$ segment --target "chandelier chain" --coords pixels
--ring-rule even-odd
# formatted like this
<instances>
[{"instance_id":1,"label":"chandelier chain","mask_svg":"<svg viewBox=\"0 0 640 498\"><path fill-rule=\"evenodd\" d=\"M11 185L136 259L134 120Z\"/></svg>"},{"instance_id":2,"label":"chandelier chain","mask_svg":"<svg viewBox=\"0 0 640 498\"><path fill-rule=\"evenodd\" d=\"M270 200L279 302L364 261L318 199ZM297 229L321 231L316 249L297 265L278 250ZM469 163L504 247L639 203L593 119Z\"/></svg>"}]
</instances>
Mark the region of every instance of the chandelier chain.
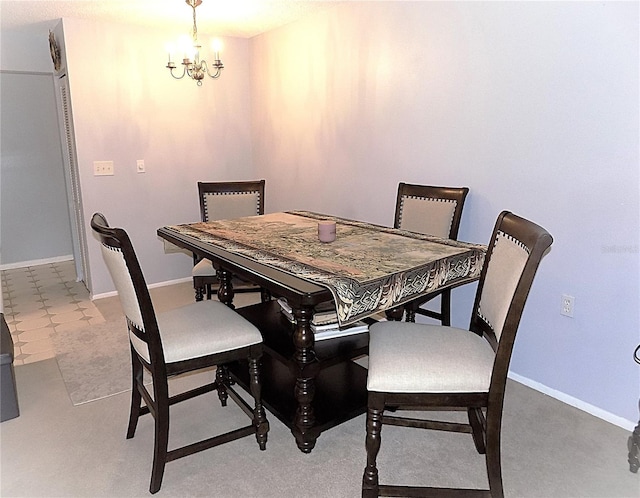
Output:
<instances>
[{"instance_id":1,"label":"chandelier chain","mask_svg":"<svg viewBox=\"0 0 640 498\"><path fill-rule=\"evenodd\" d=\"M192 34L194 42L197 42L197 33L196 14L196 9L195 5L196 4L192 5L193 13L193 30Z\"/></svg>"}]
</instances>

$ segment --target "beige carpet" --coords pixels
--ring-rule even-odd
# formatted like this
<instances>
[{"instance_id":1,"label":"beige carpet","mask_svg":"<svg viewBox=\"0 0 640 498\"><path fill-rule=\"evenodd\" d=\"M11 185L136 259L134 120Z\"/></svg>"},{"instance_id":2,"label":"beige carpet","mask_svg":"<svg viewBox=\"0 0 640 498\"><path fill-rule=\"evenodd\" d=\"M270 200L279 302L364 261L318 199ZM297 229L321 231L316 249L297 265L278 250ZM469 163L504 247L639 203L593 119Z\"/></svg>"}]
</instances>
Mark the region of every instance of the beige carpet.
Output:
<instances>
[{"instance_id":1,"label":"beige carpet","mask_svg":"<svg viewBox=\"0 0 640 498\"><path fill-rule=\"evenodd\" d=\"M129 388L130 368L126 329L116 297L95 302L108 323L55 338L60 357L15 368L21 416L0 424L1 452L0 495L18 497L67 496L115 497L149 496L148 491L153 445L153 419L143 416L134 439L125 439L129 408L129 395L109 395ZM502 459L506 498L628 498L640 496L640 475L629 472L626 443L630 433L513 381L508 381L503 428ZM364 414L322 434L314 451L307 455L297 450L291 432L268 412L271 428L266 452L259 452L254 438L245 438L168 464L160 496L173 497L202 496L255 498L346 498L360 495L360 482L366 459L364 444L365 423ZM484 458L476 453L470 435L385 427L379 463L382 481L411 484L457 486L486 486ZM189 443L245 420L244 414L233 405L222 409L213 393L172 408L171 446ZM162 311L193 300L189 284L173 288L155 289L154 304ZM181 390L195 386L200 375L174 379L172 389ZM79 407L68 402L69 396L82 403ZM122 366L118 367L111 349Z\"/></svg>"},{"instance_id":2,"label":"beige carpet","mask_svg":"<svg viewBox=\"0 0 640 498\"><path fill-rule=\"evenodd\" d=\"M125 439L129 409L129 395L125 393L78 406L71 405L54 359L15 368L21 416L0 424L0 497L147 497L153 453L153 419L147 415L141 419L134 439ZM628 472L626 441L630 433L509 380L507 388L502 451L505 498L630 498L640 496L640 475ZM168 464L159 497L271 498L351 498L360 496L360 483L366 460L364 443L365 423L364 414L322 434L311 454L300 453L289 430L268 412L271 428L266 452L260 452L253 437L247 437ZM413 430L392 426L383 428L383 444L379 460L381 477L386 482L443 486L486 486L483 456L476 454L470 435ZM246 415L232 403L222 409L215 393L172 407L171 447L190 443L246 421ZM200 376L174 380L180 390L197 386Z\"/></svg>"}]
</instances>

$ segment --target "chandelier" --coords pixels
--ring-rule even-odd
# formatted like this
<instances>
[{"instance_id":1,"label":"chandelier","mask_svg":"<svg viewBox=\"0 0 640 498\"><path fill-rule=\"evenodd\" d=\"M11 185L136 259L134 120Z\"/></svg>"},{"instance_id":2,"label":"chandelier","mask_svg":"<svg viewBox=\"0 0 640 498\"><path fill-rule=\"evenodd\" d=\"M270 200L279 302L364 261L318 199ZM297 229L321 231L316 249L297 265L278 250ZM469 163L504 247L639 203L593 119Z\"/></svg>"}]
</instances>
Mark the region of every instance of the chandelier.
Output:
<instances>
[{"instance_id":1,"label":"chandelier","mask_svg":"<svg viewBox=\"0 0 640 498\"><path fill-rule=\"evenodd\" d=\"M215 49L214 54L214 62L210 65L212 73L210 72L210 68L206 61L200 59L200 53L201 45L199 45L197 36L196 9L202 2L202 0L184 0L193 10L193 23L192 38L193 46L190 50L191 53L185 53L182 60L183 73L179 76L173 73L177 66L171 59L171 52L169 52L169 59L166 67L170 70L171 75L176 79L182 79L185 75L190 77L196 82L198 86L202 86L202 81L206 75L214 79L219 77L224 66L220 59L219 53L219 49Z\"/></svg>"}]
</instances>

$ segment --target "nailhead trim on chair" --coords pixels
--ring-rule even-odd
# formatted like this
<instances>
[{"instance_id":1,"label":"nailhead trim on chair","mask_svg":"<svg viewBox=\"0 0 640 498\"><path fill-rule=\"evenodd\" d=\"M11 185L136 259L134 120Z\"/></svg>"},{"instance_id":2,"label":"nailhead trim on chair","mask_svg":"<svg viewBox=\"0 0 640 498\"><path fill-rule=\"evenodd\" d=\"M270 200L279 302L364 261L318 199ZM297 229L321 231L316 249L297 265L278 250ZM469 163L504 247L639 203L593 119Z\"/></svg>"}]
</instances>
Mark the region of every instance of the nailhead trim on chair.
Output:
<instances>
[{"instance_id":1,"label":"nailhead trim on chair","mask_svg":"<svg viewBox=\"0 0 640 498\"><path fill-rule=\"evenodd\" d=\"M457 204L457 200L428 197L410 196L403 196L402 199L399 210L399 223L402 227L402 218L404 206L404 199L413 199L421 201L451 203L454 205L449 223L449 227L448 231L450 231L454 216Z\"/></svg>"}]
</instances>

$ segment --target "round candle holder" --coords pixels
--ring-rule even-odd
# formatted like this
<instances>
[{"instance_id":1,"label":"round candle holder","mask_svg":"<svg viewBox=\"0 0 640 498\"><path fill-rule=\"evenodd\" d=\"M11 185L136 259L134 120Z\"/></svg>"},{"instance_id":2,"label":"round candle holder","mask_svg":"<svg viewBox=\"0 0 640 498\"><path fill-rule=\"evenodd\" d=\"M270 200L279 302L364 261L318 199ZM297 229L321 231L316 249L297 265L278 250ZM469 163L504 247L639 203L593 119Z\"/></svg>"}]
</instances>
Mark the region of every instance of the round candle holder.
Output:
<instances>
[{"instance_id":1,"label":"round candle holder","mask_svg":"<svg viewBox=\"0 0 640 498\"><path fill-rule=\"evenodd\" d=\"M336 238L336 222L329 220L323 220L318 222L318 238L321 242L326 243L333 242Z\"/></svg>"}]
</instances>

